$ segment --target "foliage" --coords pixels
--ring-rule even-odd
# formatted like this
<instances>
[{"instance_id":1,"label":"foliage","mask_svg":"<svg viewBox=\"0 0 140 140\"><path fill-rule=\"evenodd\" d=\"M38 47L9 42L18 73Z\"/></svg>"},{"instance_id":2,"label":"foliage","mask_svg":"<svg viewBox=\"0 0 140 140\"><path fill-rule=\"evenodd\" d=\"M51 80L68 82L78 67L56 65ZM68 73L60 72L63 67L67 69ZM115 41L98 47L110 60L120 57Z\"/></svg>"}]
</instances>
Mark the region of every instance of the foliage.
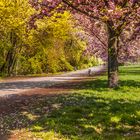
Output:
<instances>
[{"instance_id":1,"label":"foliage","mask_svg":"<svg viewBox=\"0 0 140 140\"><path fill-rule=\"evenodd\" d=\"M83 53L86 48L86 42L81 39L81 38L77 36L77 32L81 32L80 29L74 27L75 22L74 20L68 12L64 12L66 13L60 15L60 14L54 16L50 18L47 18L41 19L36 22L37 28L36 30L32 29L29 36L29 43L30 49L26 50L25 51L25 57L27 54L31 54L29 57L29 61L25 64L29 63L32 64L28 66L28 70L30 69L31 71L26 73L36 73L37 68L33 67L32 67L34 62L36 66L37 65L40 66L40 70L42 70L42 72L53 72L66 71L73 70L74 67L78 67L81 68L80 66L84 65L89 66L83 62ZM56 17L61 16L61 19ZM31 65L32 68L30 68Z\"/></svg>"},{"instance_id":2,"label":"foliage","mask_svg":"<svg viewBox=\"0 0 140 140\"><path fill-rule=\"evenodd\" d=\"M140 1L136 0L53 0L55 1L50 0L46 0L38 1L30 0L31 5L37 10L39 11L39 12L38 16L34 16L30 21L34 21L45 16L51 16L56 12L62 12L65 10L69 10L75 13L81 14L83 24L85 24L86 29L89 33L89 28L87 27L90 27L90 31L92 36L94 36L97 40L95 41L90 39L89 43L93 43L88 50L88 51L93 52L99 52L98 54L100 55L108 61L108 85L111 89L118 86L118 71L119 61L125 61L129 59L131 59L136 60L136 59L139 55L139 42L140 20L139 22L140 15ZM97 24L100 25L99 30L98 29L95 33L94 30ZM89 21L87 26L86 17L88 17ZM31 27L34 27L34 22L32 22ZM101 37L103 38L98 37L98 36L98 32ZM102 27L104 27L104 31L103 32ZM106 38L103 40L101 39ZM101 54L100 52L101 49Z\"/></svg>"},{"instance_id":3,"label":"foliage","mask_svg":"<svg viewBox=\"0 0 140 140\"><path fill-rule=\"evenodd\" d=\"M73 12L74 13L74 17L80 22L79 25L82 25L84 28L88 33L87 37L88 39L89 47L87 51L95 55L97 52L97 55L101 57L105 60L107 59L107 55L108 49L107 51L108 44L107 40L108 40L109 31L108 26L112 32L114 31L115 32L115 36L117 36L119 40L118 53L119 61L125 61L129 59L134 60L139 56L139 32L140 26L139 22L140 2L137 0L124 0L126 1L121 0L111 1L113 0L105 1L107 0L102 1L92 0L85 1L87 0L57 0L51 1L53 0L38 1L30 0L31 5L40 12L38 16L34 16L31 20L32 20L36 21L37 19L42 18L46 16L52 16L55 12L60 13L60 12L64 12L64 10L69 10ZM113 38L113 34L112 34L111 38Z\"/></svg>"},{"instance_id":4,"label":"foliage","mask_svg":"<svg viewBox=\"0 0 140 140\"><path fill-rule=\"evenodd\" d=\"M28 2L28 0L23 1L19 0L6 2L4 0L0 2L1 8L0 13L1 17L0 22L0 37L1 35L0 44L0 73L6 75L30 74L40 73L53 72L66 71L73 70L75 66L80 68L83 65L89 66L87 64L83 64L83 52L86 48L87 44L86 45L86 40L82 40L77 34L83 31L79 28L74 26L76 22L68 11L62 14L55 14L51 17L41 19L35 22L37 28L31 29L29 25L33 15L39 14L34 10ZM74 42L71 45L70 42Z\"/></svg>"},{"instance_id":5,"label":"foliage","mask_svg":"<svg viewBox=\"0 0 140 140\"><path fill-rule=\"evenodd\" d=\"M17 57L25 43L26 42L27 22L29 22L29 18L35 11L29 4L27 0L23 0L9 1L1 0L0 3L0 37L1 35L0 42L0 61L0 71L3 73L10 74L12 70L15 63Z\"/></svg>"}]
</instances>

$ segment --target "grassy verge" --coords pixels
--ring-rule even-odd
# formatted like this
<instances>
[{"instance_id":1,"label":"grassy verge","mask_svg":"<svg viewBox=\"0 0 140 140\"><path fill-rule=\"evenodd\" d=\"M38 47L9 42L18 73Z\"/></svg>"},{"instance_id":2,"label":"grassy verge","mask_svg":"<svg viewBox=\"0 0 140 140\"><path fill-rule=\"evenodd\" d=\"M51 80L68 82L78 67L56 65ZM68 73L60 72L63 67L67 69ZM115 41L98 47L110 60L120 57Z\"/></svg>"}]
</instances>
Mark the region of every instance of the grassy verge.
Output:
<instances>
[{"instance_id":1,"label":"grassy verge","mask_svg":"<svg viewBox=\"0 0 140 140\"><path fill-rule=\"evenodd\" d=\"M38 98L33 99L33 102L30 102L26 109L18 111L14 113L6 115L0 120L4 131L10 134L15 132L22 139L34 139L32 138L47 140L90 140L103 139L107 140L109 139L113 140L132 139L140 139L140 65L136 65L134 66L126 66L120 68L120 88L114 89L110 89L106 88L107 79L104 75L95 80L80 83L72 86L64 85L64 87L68 89L69 94L56 96L56 95L50 97L46 96L42 96ZM69 90L74 89L71 91Z\"/></svg>"}]
</instances>

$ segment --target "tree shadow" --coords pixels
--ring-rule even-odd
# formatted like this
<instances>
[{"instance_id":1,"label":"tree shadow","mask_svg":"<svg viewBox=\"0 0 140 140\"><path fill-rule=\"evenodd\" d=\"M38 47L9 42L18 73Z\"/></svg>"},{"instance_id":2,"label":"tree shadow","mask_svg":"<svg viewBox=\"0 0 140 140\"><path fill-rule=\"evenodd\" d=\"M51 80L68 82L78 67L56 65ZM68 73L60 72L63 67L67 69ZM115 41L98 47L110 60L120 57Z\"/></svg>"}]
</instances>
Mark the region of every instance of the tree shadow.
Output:
<instances>
[{"instance_id":1,"label":"tree shadow","mask_svg":"<svg viewBox=\"0 0 140 140\"><path fill-rule=\"evenodd\" d=\"M19 81L15 82L10 82L4 83L0 83L0 90L6 91L4 90L18 89L25 89L40 88L44 88L52 84L52 82L50 81L36 81L38 82L34 81L25 81L27 82L22 81Z\"/></svg>"},{"instance_id":2,"label":"tree shadow","mask_svg":"<svg viewBox=\"0 0 140 140\"><path fill-rule=\"evenodd\" d=\"M136 114L138 110L139 112L140 103L139 105L140 102L129 102L131 101L126 102L125 100L113 100L101 98L95 96L89 97L84 98L83 96L75 96L64 98L65 101L58 110L53 110L51 113L44 117L40 117L38 123L35 125L40 127L40 130L33 128L32 131L35 132L48 131L55 130L55 132L60 133L64 136L69 138L72 139L73 137L78 138L80 134L81 139L98 138L108 138L113 137L118 135L121 136L130 135L130 136L140 132L140 128L136 126L140 125L140 116Z\"/></svg>"},{"instance_id":3,"label":"tree shadow","mask_svg":"<svg viewBox=\"0 0 140 140\"><path fill-rule=\"evenodd\" d=\"M120 71L120 74L123 75L140 75L140 70L136 70L135 68L135 70L131 70L131 68L129 71L129 69L126 71Z\"/></svg>"},{"instance_id":4,"label":"tree shadow","mask_svg":"<svg viewBox=\"0 0 140 140\"><path fill-rule=\"evenodd\" d=\"M89 139L108 139L116 137L120 138L125 137L131 137L136 136L140 139L140 109L140 102L134 100L118 98L114 99L115 98L109 97L105 98L103 94L98 95L93 92L88 94L72 94L68 95L66 94L58 95L54 93L50 95L43 95L39 94L29 95L25 95L23 94L14 96L8 99L4 100L0 102L0 110L4 110L1 112L0 119L2 128L0 128L0 135L5 134L3 138L8 140L11 134L12 136L12 131L15 130L24 128L28 129L32 132L37 134L42 132L45 133L52 131L58 133L67 138L72 139L78 139L82 140ZM81 92L85 90L101 91L108 91L108 88L106 88L106 80L96 80L80 83L69 83L61 85L61 84L55 85L59 93L59 88L63 89L62 88L70 90L72 89L76 91L81 89ZM140 83L132 80L126 81L120 81L122 86L134 87L139 87ZM116 91L123 90L118 88L113 90Z\"/></svg>"},{"instance_id":5,"label":"tree shadow","mask_svg":"<svg viewBox=\"0 0 140 140\"><path fill-rule=\"evenodd\" d=\"M120 69L119 72L120 75L140 75L140 67L138 66L133 65L135 66L131 67L123 67L123 69Z\"/></svg>"},{"instance_id":6,"label":"tree shadow","mask_svg":"<svg viewBox=\"0 0 140 140\"><path fill-rule=\"evenodd\" d=\"M74 80L70 82L66 82L62 84L56 84L55 87L58 91L58 92L63 89L69 91L73 90L72 94L65 93L58 95L56 91L50 94L46 93L46 95L35 93L27 95L26 94L16 95L9 98L4 99L0 100L0 135L2 140L7 140L11 137L13 130L27 129L34 134L41 136L40 132L41 133L47 133L53 131L57 134L59 134L63 137L70 139L84 140L103 139L121 139L126 138L131 139L140 139L140 101L136 99L131 99L131 95L129 98L123 98L124 93L130 91L129 96L134 89L140 89L140 82L138 81L127 79L129 80L120 80L120 87L115 89L111 89L107 88L107 80L103 79L96 79L98 80L82 81L78 81ZM44 86L33 83L29 83L25 85L25 88L31 87L35 87L44 88L46 82L44 82ZM111 91L115 92L107 96L104 95L109 93ZM114 99L112 95L118 92ZM120 98L116 96L120 94L122 95ZM54 86L49 88L53 90ZM47 139L45 136L42 138Z\"/></svg>"},{"instance_id":7,"label":"tree shadow","mask_svg":"<svg viewBox=\"0 0 140 140\"><path fill-rule=\"evenodd\" d=\"M81 90L87 90L102 91L107 91L111 89L107 87L109 86L107 85L108 81L103 79L104 80L98 79L92 79L94 80L90 80L85 82L86 81L82 81L78 82L74 81L67 83L62 84L64 85L60 84L55 85L57 86L55 87L60 88L69 89L67 90L71 89L76 90L74 89ZM119 87L112 89L118 91L125 87L130 88L128 87L133 88L138 88L140 87L140 83L139 81L131 80L120 80L119 85Z\"/></svg>"}]
</instances>

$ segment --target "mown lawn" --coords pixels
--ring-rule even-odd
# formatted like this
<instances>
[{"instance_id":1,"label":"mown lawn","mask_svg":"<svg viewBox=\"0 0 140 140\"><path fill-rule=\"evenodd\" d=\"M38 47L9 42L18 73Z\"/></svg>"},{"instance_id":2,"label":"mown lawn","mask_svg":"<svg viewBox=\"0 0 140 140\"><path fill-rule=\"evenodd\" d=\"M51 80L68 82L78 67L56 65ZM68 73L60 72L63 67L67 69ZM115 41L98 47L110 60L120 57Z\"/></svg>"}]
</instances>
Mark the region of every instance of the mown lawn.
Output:
<instances>
[{"instance_id":1,"label":"mown lawn","mask_svg":"<svg viewBox=\"0 0 140 140\"><path fill-rule=\"evenodd\" d=\"M39 140L101 140L119 140L140 139L140 65L133 65L131 66L125 66L120 68L120 87L116 89L107 89L107 83L106 76L102 76L95 80L90 81L81 83L73 86L66 86L67 89L74 89L71 91L67 91L72 94L59 95L59 96L56 95L48 97L49 96L44 96L34 99L34 102L29 104L27 108L4 116L0 121L2 126L3 132L9 134L9 137L13 133L17 134L18 139L26 140L35 138Z\"/></svg>"}]
</instances>

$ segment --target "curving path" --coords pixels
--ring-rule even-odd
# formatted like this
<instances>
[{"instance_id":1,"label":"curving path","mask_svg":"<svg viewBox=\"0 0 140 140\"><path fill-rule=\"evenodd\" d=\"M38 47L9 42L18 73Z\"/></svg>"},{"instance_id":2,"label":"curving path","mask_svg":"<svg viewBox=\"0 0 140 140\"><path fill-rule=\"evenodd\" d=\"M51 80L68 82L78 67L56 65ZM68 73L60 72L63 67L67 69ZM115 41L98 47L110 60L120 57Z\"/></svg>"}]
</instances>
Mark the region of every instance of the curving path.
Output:
<instances>
[{"instance_id":1,"label":"curving path","mask_svg":"<svg viewBox=\"0 0 140 140\"><path fill-rule=\"evenodd\" d=\"M88 72L89 69L79 70L76 71L63 74L51 77L44 77L30 78L18 80L12 80L8 81L4 80L5 81L0 81L0 97L10 97L14 95L19 94L23 92L26 92L33 89L44 88L52 87L57 84L64 83L68 82L69 81L81 79L89 78L99 73L105 70L105 66L99 66L90 68L91 70L91 76L89 77Z\"/></svg>"}]
</instances>

